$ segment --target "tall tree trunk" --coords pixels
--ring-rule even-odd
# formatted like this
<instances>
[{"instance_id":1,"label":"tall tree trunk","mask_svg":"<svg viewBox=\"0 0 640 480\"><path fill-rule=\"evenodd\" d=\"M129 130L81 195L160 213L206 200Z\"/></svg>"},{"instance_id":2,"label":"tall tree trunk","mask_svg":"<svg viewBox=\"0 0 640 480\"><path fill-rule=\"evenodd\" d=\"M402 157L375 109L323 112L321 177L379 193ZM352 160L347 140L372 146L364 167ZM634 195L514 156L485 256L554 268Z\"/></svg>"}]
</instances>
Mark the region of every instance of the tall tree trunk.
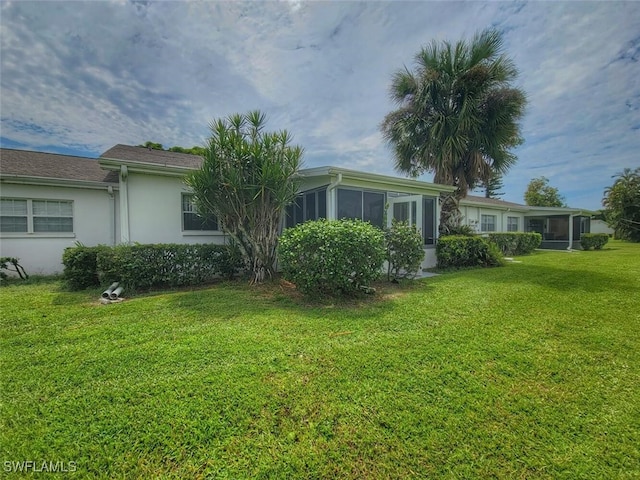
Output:
<instances>
[{"instance_id":1,"label":"tall tree trunk","mask_svg":"<svg viewBox=\"0 0 640 480\"><path fill-rule=\"evenodd\" d=\"M459 207L459 199L455 193L450 193L442 192L440 195L440 218L439 233L441 236L448 235L455 229L460 226L462 217Z\"/></svg>"}]
</instances>

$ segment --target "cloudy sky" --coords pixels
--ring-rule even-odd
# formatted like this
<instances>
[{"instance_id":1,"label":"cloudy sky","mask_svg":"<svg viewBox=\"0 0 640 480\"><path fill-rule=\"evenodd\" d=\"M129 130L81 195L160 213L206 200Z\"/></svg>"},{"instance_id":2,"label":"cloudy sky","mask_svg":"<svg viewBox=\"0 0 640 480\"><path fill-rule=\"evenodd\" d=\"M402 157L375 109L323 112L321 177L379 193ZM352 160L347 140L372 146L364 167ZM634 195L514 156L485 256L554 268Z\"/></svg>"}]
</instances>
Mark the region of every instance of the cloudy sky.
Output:
<instances>
[{"instance_id":1,"label":"cloudy sky","mask_svg":"<svg viewBox=\"0 0 640 480\"><path fill-rule=\"evenodd\" d=\"M268 114L270 130L286 128L305 149L305 167L332 165L394 175L390 149L383 142L378 125L394 106L387 95L392 73L406 66L412 69L415 52L433 39L457 41L489 26L503 31L506 52L521 70L517 85L526 91L529 103L522 127L525 143L517 149L518 163L506 177L503 199L522 203L525 187L532 177L547 176L572 206L599 209L603 190L624 167L640 167L640 2L343 2L289 1L256 3L240 2L158 2L134 1L60 2L4 1L0 4L1 74L0 106L2 146L95 157L116 143L137 145L151 139L168 147L202 145L211 119L258 108Z\"/></svg>"}]
</instances>

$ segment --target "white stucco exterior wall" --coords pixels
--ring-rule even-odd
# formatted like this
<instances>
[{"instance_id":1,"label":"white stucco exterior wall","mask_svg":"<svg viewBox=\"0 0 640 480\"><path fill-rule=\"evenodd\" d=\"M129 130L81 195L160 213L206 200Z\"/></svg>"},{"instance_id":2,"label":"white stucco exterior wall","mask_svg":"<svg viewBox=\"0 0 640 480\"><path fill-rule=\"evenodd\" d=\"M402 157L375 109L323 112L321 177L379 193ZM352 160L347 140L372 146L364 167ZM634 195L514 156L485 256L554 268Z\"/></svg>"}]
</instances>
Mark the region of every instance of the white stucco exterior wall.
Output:
<instances>
[{"instance_id":1,"label":"white stucco exterior wall","mask_svg":"<svg viewBox=\"0 0 640 480\"><path fill-rule=\"evenodd\" d=\"M180 177L153 175L130 172L127 177L129 220L129 242L148 243L224 243L225 237L222 232L213 233L211 232L183 231L182 222L182 194L190 192Z\"/></svg>"},{"instance_id":2,"label":"white stucco exterior wall","mask_svg":"<svg viewBox=\"0 0 640 480\"><path fill-rule=\"evenodd\" d=\"M116 237L113 218L110 218L110 211L117 213L117 201L114 195L110 195L106 189L96 189L2 183L1 196L7 198L42 200L65 200L73 202L73 233L0 233L0 256L17 257L28 274L53 274L62 272L62 255L65 248L74 246L78 242L91 246L102 244L111 245Z\"/></svg>"}]
</instances>

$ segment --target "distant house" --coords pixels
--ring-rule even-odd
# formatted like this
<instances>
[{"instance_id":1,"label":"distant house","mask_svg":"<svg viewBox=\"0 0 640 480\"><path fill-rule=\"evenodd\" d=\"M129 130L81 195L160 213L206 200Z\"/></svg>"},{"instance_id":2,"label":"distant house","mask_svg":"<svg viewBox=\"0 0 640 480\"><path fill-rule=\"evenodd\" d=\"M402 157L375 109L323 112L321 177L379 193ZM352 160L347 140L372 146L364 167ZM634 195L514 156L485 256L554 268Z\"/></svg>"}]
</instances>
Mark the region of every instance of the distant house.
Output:
<instances>
[{"instance_id":1,"label":"distant house","mask_svg":"<svg viewBox=\"0 0 640 480\"><path fill-rule=\"evenodd\" d=\"M226 237L215 219L203 220L196 212L190 190L183 181L185 174L200 167L201 157L184 154L116 144L96 159L9 149L0 150L0 256L18 257L29 273L56 273L62 270L61 258L64 248L80 243L87 245L133 243L225 243ZM436 264L435 250L440 212L438 198L441 192L452 192L453 187L415 180L334 167L320 167L301 170L302 186L298 198L285 212L283 228L313 219L359 218L382 228L394 218L408 221L417 226L423 236L425 252L424 267ZM543 248L576 248L581 234L589 231L589 214L578 209L541 209L493 199L469 196L460 202L464 221L479 233L518 231L538 231L544 236Z\"/></svg>"}]
</instances>

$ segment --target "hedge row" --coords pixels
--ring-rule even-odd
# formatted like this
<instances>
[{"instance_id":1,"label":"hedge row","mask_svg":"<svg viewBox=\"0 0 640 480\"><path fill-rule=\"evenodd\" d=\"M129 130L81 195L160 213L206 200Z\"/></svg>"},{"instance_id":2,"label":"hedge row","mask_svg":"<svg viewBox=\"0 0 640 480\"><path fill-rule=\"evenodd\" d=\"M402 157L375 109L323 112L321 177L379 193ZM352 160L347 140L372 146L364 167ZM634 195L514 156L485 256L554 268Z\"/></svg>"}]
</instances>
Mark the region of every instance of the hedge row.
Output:
<instances>
[{"instance_id":1,"label":"hedge row","mask_svg":"<svg viewBox=\"0 0 640 480\"><path fill-rule=\"evenodd\" d=\"M496 244L491 242L486 239L479 236L467 236L455 235L441 237L438 242L436 247L437 263L438 268L483 267L490 267L504 265L503 257Z\"/></svg>"},{"instance_id":2,"label":"hedge row","mask_svg":"<svg viewBox=\"0 0 640 480\"><path fill-rule=\"evenodd\" d=\"M64 276L70 288L79 289L100 285L106 285L116 281L120 282L126 290L137 290L158 287L192 286L206 283L220 277L231 277L241 269L242 265L241 255L237 249L226 245L200 244L155 244L151 245L123 245L112 247L106 246L86 247L81 245L66 249L63 255Z\"/></svg>"},{"instance_id":3,"label":"hedge row","mask_svg":"<svg viewBox=\"0 0 640 480\"><path fill-rule=\"evenodd\" d=\"M593 234L585 233L581 235L580 242L583 250L588 250L593 247L596 250L600 250L604 245L608 243L609 238L608 234L604 233L597 233Z\"/></svg>"},{"instance_id":4,"label":"hedge row","mask_svg":"<svg viewBox=\"0 0 640 480\"><path fill-rule=\"evenodd\" d=\"M497 245L497 246L504 255L525 255L530 253L540 246L542 239L541 234L536 232L527 233L519 232L510 232L508 233L491 233L488 237L491 242Z\"/></svg>"}]
</instances>

